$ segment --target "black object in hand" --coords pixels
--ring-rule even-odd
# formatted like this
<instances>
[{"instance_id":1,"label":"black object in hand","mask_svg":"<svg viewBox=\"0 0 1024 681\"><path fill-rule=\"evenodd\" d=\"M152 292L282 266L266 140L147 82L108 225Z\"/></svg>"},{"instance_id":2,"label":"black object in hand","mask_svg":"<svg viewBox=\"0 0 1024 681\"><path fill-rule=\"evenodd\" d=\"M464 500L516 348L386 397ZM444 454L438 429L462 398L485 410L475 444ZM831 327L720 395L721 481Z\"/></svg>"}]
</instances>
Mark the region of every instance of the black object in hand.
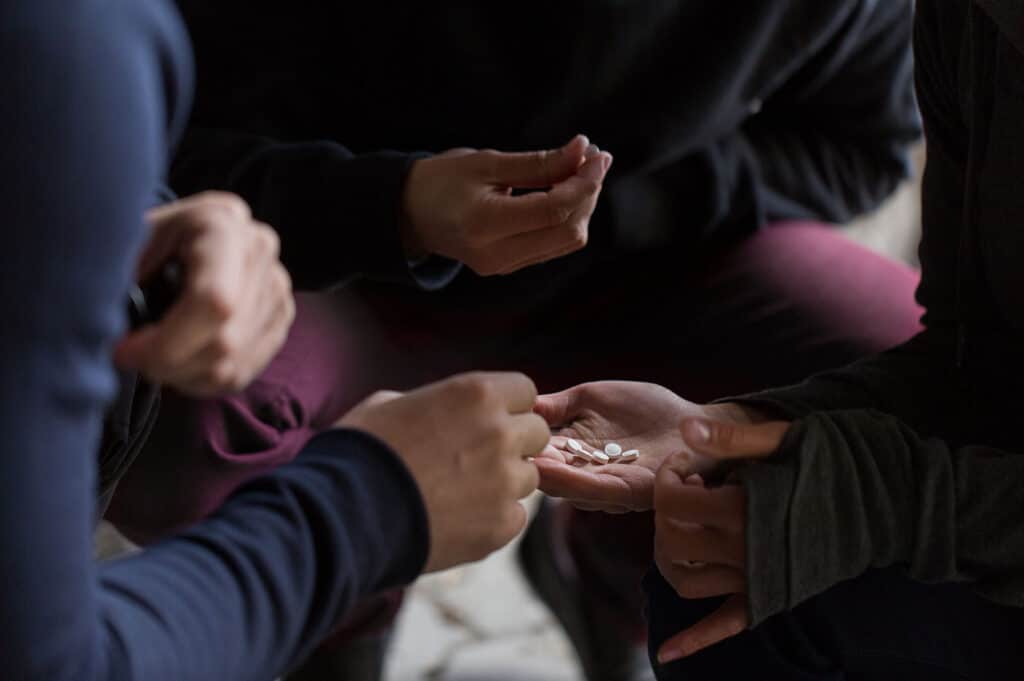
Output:
<instances>
[{"instance_id":1,"label":"black object in hand","mask_svg":"<svg viewBox=\"0 0 1024 681\"><path fill-rule=\"evenodd\" d=\"M169 261L160 268L157 273L140 284L133 285L129 291L129 303L128 310L130 325L133 330L160 320L174 303L181 291L183 274L181 263L174 261Z\"/></svg>"}]
</instances>

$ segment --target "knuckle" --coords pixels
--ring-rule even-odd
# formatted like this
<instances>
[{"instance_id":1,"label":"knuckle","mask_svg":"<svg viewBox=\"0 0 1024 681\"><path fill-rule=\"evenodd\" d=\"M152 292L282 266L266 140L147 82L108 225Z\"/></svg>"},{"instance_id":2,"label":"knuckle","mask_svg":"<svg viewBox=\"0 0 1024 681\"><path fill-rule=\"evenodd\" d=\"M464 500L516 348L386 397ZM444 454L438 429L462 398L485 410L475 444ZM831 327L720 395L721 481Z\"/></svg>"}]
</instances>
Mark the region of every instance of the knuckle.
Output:
<instances>
[{"instance_id":1,"label":"knuckle","mask_svg":"<svg viewBox=\"0 0 1024 681\"><path fill-rule=\"evenodd\" d=\"M280 240L276 231L268 225L264 223L255 223L258 245L263 252L276 259L280 251Z\"/></svg>"},{"instance_id":2,"label":"knuckle","mask_svg":"<svg viewBox=\"0 0 1024 681\"><path fill-rule=\"evenodd\" d=\"M742 437L740 431L732 424L720 422L710 422L711 438L711 442L724 449L728 450L740 444Z\"/></svg>"},{"instance_id":3,"label":"knuckle","mask_svg":"<svg viewBox=\"0 0 1024 681\"><path fill-rule=\"evenodd\" d=\"M475 159L479 164L484 173L489 177L498 177L501 173L502 155L497 151L493 149L483 149L475 153Z\"/></svg>"},{"instance_id":4,"label":"knuckle","mask_svg":"<svg viewBox=\"0 0 1024 681\"><path fill-rule=\"evenodd\" d=\"M283 308L279 317L281 325L284 329L287 335L287 329L290 328L295 320L297 312L294 298L289 294L284 295L284 301Z\"/></svg>"},{"instance_id":5,"label":"knuckle","mask_svg":"<svg viewBox=\"0 0 1024 681\"><path fill-rule=\"evenodd\" d=\"M293 293L293 284L291 276L285 267L278 262L273 268L275 275L272 280L275 283L280 295L294 306Z\"/></svg>"},{"instance_id":6,"label":"knuckle","mask_svg":"<svg viewBox=\"0 0 1024 681\"><path fill-rule=\"evenodd\" d=\"M572 226L569 231L568 238L568 245L576 249L580 249L586 246L588 242L589 232L587 225L581 222Z\"/></svg>"},{"instance_id":7,"label":"knuckle","mask_svg":"<svg viewBox=\"0 0 1024 681\"><path fill-rule=\"evenodd\" d=\"M549 225L560 225L570 220L573 214L573 207L562 203L552 202L547 209L546 219Z\"/></svg>"},{"instance_id":8,"label":"knuckle","mask_svg":"<svg viewBox=\"0 0 1024 681\"><path fill-rule=\"evenodd\" d=\"M540 177L548 177L554 160L554 152L550 150L541 150L537 152L533 156L536 171Z\"/></svg>"},{"instance_id":9,"label":"knuckle","mask_svg":"<svg viewBox=\"0 0 1024 681\"><path fill-rule=\"evenodd\" d=\"M240 349L240 345L229 333L222 331L214 337L212 344L212 350L214 355L218 358L227 358L235 356Z\"/></svg>"},{"instance_id":10,"label":"knuckle","mask_svg":"<svg viewBox=\"0 0 1024 681\"><path fill-rule=\"evenodd\" d=\"M209 204L220 210L225 212L240 220L249 220L251 217L251 211L247 202L237 195L232 193L220 191L210 191L205 194Z\"/></svg>"},{"instance_id":11,"label":"knuckle","mask_svg":"<svg viewBox=\"0 0 1024 681\"><path fill-rule=\"evenodd\" d=\"M493 397L494 388L482 372L471 372L455 377L451 383L453 388L456 392L463 400L472 404L481 404L489 402Z\"/></svg>"},{"instance_id":12,"label":"knuckle","mask_svg":"<svg viewBox=\"0 0 1024 681\"><path fill-rule=\"evenodd\" d=\"M204 307L212 318L219 322L225 322L232 316L234 309L234 302L230 293L221 287L211 287L200 293Z\"/></svg>"},{"instance_id":13,"label":"knuckle","mask_svg":"<svg viewBox=\"0 0 1024 681\"><path fill-rule=\"evenodd\" d=\"M224 360L214 363L209 372L209 381L215 385L219 389L234 389L239 382L240 378L235 370L232 362Z\"/></svg>"}]
</instances>

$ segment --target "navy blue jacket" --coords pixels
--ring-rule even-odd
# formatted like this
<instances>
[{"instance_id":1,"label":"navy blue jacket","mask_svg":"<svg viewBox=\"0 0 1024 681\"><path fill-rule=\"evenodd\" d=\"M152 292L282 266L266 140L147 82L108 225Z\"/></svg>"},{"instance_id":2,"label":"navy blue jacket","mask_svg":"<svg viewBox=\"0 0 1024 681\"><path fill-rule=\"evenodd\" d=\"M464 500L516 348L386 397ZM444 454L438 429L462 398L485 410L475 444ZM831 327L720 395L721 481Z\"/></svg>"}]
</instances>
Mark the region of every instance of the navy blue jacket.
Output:
<instances>
[{"instance_id":1,"label":"navy blue jacket","mask_svg":"<svg viewBox=\"0 0 1024 681\"><path fill-rule=\"evenodd\" d=\"M215 516L191 531L129 559L96 566L92 556L97 451L104 411L117 390L110 351L126 325L124 303L137 252L147 232L141 217L163 175L171 139L184 127L191 83L191 65L185 32L170 8L157 0L6 0L0 4L0 174L0 204L5 247L0 252L0 540L0 677L16 680L268 681L320 641L358 596L412 580L426 559L427 527L418 490L404 467L387 446L360 432L334 431L315 438L294 464L244 487Z\"/></svg>"}]
</instances>

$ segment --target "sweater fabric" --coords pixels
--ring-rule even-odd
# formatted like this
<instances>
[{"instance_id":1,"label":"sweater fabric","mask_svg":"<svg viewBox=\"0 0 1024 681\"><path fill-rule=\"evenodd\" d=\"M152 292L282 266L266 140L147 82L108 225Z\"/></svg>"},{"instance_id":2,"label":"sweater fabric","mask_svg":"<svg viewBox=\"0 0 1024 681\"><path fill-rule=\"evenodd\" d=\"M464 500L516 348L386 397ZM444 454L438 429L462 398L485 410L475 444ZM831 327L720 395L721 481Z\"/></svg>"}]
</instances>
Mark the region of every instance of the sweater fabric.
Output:
<instances>
[{"instance_id":1,"label":"sweater fabric","mask_svg":"<svg viewBox=\"0 0 1024 681\"><path fill-rule=\"evenodd\" d=\"M118 384L111 362L113 344L126 328L125 301L139 249L148 234L142 216L165 172L169 146L186 122L192 75L187 35L172 7L157 0L12 0L0 3L0 126L5 131L0 204L4 209L5 246L0 252L0 429L5 437L0 453L0 580L6 591L0 602L0 675L11 680L265 681L274 678L321 641L358 597L410 581L421 569L427 555L427 522L416 484L393 452L371 436L351 431L329 431L311 442L295 463L243 486L210 520L135 557L96 566L92 543L101 424Z\"/></svg>"},{"instance_id":2,"label":"sweater fabric","mask_svg":"<svg viewBox=\"0 0 1024 681\"><path fill-rule=\"evenodd\" d=\"M427 270L409 270L397 238L406 173L418 155L466 146L514 151L558 147L580 131L616 157L591 225L589 246L583 252L508 277L480 278L465 270L456 280L453 295L518 305L552 295L600 262L669 249L683 259L714 244L746 236L768 221L805 218L842 222L879 204L907 174L909 148L921 131L913 95L910 47L911 3L905 0L692 0L668 3L602 0L502 3L321 2L292 5L241 3L230 0L179 0L197 50L198 80L197 107L171 177L182 194L216 187L239 192L282 236L282 257L300 288L324 286L356 275L439 287L455 274L436 258Z\"/></svg>"},{"instance_id":3,"label":"sweater fabric","mask_svg":"<svg viewBox=\"0 0 1024 681\"><path fill-rule=\"evenodd\" d=\"M777 456L739 471L749 495L748 540L749 611L754 625L868 569L895 566L921 582L968 582L982 595L1004 605L1024 607L1024 508L1019 495L1024 472L1024 440L1017 426L1024 389L1024 273L1017 262L1024 249L1024 197L1018 182L1024 175L1024 5L1010 0L920 0L917 4L915 39L917 86L929 149L923 192L924 234L920 249L923 275L917 298L925 308L925 331L907 344L844 369L817 376L800 385L741 398L741 402L777 416L798 419Z\"/></svg>"}]
</instances>

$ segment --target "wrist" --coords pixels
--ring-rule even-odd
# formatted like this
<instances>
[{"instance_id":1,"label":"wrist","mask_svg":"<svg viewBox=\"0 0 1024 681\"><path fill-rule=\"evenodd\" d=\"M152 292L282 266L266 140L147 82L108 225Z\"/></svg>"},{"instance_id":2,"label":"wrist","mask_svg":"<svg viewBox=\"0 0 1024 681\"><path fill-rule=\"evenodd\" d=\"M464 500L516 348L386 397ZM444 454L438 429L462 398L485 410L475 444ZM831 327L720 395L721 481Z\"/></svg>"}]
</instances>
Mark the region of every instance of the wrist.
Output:
<instances>
[{"instance_id":1,"label":"wrist","mask_svg":"<svg viewBox=\"0 0 1024 681\"><path fill-rule=\"evenodd\" d=\"M417 207L419 180L425 159L419 159L412 162L408 171L403 192L399 220L399 229L401 244L407 260L414 262L426 259L432 253L424 241L418 228L418 221L416 217L420 212Z\"/></svg>"}]
</instances>

